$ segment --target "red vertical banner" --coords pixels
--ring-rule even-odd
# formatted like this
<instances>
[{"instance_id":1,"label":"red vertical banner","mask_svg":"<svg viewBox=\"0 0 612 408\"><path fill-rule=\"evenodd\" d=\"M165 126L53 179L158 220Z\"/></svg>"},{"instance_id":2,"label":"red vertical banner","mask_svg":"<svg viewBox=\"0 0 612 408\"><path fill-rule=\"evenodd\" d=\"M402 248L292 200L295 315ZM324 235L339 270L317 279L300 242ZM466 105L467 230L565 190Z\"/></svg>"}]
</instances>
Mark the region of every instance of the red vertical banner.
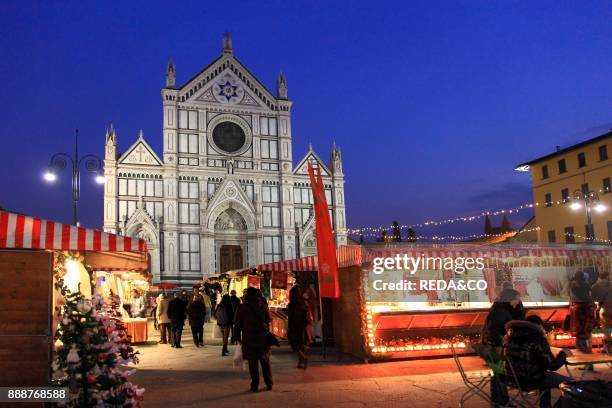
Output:
<instances>
[{"instance_id":1,"label":"red vertical banner","mask_svg":"<svg viewBox=\"0 0 612 408\"><path fill-rule=\"evenodd\" d=\"M312 166L308 162L308 169L310 177L314 202L318 263L318 274L320 290L320 296L327 298L338 298L340 294L338 270L335 242L332 229L330 217L323 184L319 167L317 167L317 175L316 179Z\"/></svg>"}]
</instances>

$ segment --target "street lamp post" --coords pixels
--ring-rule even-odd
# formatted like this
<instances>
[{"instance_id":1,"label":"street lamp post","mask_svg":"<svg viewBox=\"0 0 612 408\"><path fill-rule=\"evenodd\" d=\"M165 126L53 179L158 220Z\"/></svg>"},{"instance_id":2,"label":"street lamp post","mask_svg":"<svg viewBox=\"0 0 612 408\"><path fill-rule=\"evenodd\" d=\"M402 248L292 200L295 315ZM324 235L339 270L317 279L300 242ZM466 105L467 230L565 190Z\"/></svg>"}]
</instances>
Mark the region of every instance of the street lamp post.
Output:
<instances>
[{"instance_id":1,"label":"street lamp post","mask_svg":"<svg viewBox=\"0 0 612 408\"><path fill-rule=\"evenodd\" d=\"M75 147L74 156L64 153L57 153L52 156L46 173L44 175L44 179L49 182L54 182L57 178L57 173L67 167L69 162L71 164L73 213L73 224L78 226L78 203L80 196L80 173L81 165L84 164L86 170L96 174L95 181L102 185L105 181L103 173L103 164L101 159L95 155L89 154L79 158L78 140L79 134L78 129L76 129L75 136Z\"/></svg>"},{"instance_id":2,"label":"street lamp post","mask_svg":"<svg viewBox=\"0 0 612 408\"><path fill-rule=\"evenodd\" d=\"M592 209L599 213L606 210L606 206L600 202L597 192L593 191L589 191L585 192L579 189L574 192L572 202L570 206L571 210L577 211L581 209L584 204L587 221L586 236L586 240L590 242L595 241L595 236L592 221Z\"/></svg>"}]
</instances>

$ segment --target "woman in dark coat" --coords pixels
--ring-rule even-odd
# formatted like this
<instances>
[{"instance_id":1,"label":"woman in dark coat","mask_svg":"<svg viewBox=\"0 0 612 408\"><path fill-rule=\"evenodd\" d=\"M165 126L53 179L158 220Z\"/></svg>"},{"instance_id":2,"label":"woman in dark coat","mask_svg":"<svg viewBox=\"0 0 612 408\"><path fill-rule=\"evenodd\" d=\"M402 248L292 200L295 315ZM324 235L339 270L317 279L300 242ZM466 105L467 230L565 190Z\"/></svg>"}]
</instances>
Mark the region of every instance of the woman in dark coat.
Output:
<instances>
[{"instance_id":1,"label":"woman in dark coat","mask_svg":"<svg viewBox=\"0 0 612 408\"><path fill-rule=\"evenodd\" d=\"M194 294L191 301L187 307L187 312L195 346L198 347L204 347L203 338L203 329L205 318L206 312L206 308L204 304L203 300L199 294Z\"/></svg>"},{"instance_id":2,"label":"woman in dark coat","mask_svg":"<svg viewBox=\"0 0 612 408\"><path fill-rule=\"evenodd\" d=\"M289 295L288 316L288 329L287 334L289 342L293 351L297 353L298 359L298 363L297 368L302 368L306 369L308 360L305 354L305 348L306 328L310 323L308 306L305 301L298 286L294 286L290 291Z\"/></svg>"},{"instance_id":3,"label":"woman in dark coat","mask_svg":"<svg viewBox=\"0 0 612 408\"><path fill-rule=\"evenodd\" d=\"M228 294L224 294L222 298L220 304L217 306L215 314L217 324L221 330L223 342L222 356L226 356L229 355L228 346L228 339L230 331L232 325L234 320L234 307L231 298Z\"/></svg>"},{"instance_id":4,"label":"woman in dark coat","mask_svg":"<svg viewBox=\"0 0 612 408\"><path fill-rule=\"evenodd\" d=\"M244 359L248 361L250 375L251 377L251 392L257 392L259 385L259 369L258 365L261 364L263 377L268 390L272 390L273 382L270 363L270 347L265 339L268 332L268 326L271 320L267 305L260 299L256 288L248 287L245 292L243 302L237 309L234 322L234 332L236 341L241 341L241 347Z\"/></svg>"}]
</instances>

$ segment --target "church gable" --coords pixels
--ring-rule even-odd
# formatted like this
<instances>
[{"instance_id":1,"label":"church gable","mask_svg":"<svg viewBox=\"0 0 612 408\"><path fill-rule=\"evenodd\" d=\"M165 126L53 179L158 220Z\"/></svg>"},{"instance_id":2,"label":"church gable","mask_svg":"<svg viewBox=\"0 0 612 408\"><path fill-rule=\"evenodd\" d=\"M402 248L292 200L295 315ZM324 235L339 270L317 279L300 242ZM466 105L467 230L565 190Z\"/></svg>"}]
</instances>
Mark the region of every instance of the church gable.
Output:
<instances>
[{"instance_id":1,"label":"church gable","mask_svg":"<svg viewBox=\"0 0 612 408\"><path fill-rule=\"evenodd\" d=\"M150 166L162 166L163 163L144 139L141 134L138 139L119 159L119 164L149 165Z\"/></svg>"},{"instance_id":2,"label":"church gable","mask_svg":"<svg viewBox=\"0 0 612 408\"><path fill-rule=\"evenodd\" d=\"M179 101L195 101L225 105L234 105L276 109L276 99L270 91L257 79L231 54L227 54L216 60L180 88Z\"/></svg>"},{"instance_id":3,"label":"church gable","mask_svg":"<svg viewBox=\"0 0 612 408\"><path fill-rule=\"evenodd\" d=\"M308 164L309 162L315 169L318 165L320 167L322 176L329 176L332 174L328 168L314 151L310 150L297 166L293 172L293 174L300 175L308 175Z\"/></svg>"},{"instance_id":4,"label":"church gable","mask_svg":"<svg viewBox=\"0 0 612 408\"><path fill-rule=\"evenodd\" d=\"M250 92L242 81L235 76L228 72L220 75L218 79L212 81L212 85L202 91L195 94L190 100L223 105L224 104L265 108L264 102Z\"/></svg>"}]
</instances>

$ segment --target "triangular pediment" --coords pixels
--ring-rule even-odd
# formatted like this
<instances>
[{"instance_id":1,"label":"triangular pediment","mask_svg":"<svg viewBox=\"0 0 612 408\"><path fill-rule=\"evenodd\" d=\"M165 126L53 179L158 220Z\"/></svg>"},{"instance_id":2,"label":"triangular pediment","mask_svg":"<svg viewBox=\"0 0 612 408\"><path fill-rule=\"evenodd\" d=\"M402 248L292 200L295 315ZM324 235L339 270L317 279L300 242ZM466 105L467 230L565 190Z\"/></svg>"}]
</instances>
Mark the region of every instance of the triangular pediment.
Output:
<instances>
[{"instance_id":1,"label":"triangular pediment","mask_svg":"<svg viewBox=\"0 0 612 408\"><path fill-rule=\"evenodd\" d=\"M141 135L125 153L121 155L118 161L121 164L147 165L152 166L162 166L163 164L159 157L155 153L154 151Z\"/></svg>"},{"instance_id":2,"label":"triangular pediment","mask_svg":"<svg viewBox=\"0 0 612 408\"><path fill-rule=\"evenodd\" d=\"M253 107L266 108L264 102L258 97L253 95L243 83L234 75L229 72L220 76L218 80L213 80L211 85L207 88L195 94L190 100L201 102L223 105L233 105Z\"/></svg>"},{"instance_id":3,"label":"triangular pediment","mask_svg":"<svg viewBox=\"0 0 612 408\"><path fill-rule=\"evenodd\" d=\"M228 177L222 182L209 202L208 207L209 209L213 209L226 201L232 201L237 202L253 213L255 213L255 209L251 201L241 187L239 182L235 179Z\"/></svg>"},{"instance_id":4,"label":"triangular pediment","mask_svg":"<svg viewBox=\"0 0 612 408\"><path fill-rule=\"evenodd\" d=\"M179 97L181 101L212 103L221 105L257 107L266 109L273 108L277 102L273 94L256 78L232 55L224 55L213 62L179 89Z\"/></svg>"},{"instance_id":5,"label":"triangular pediment","mask_svg":"<svg viewBox=\"0 0 612 408\"><path fill-rule=\"evenodd\" d=\"M309 150L309 151L306 155L299 163L295 168L292 174L308 175L308 163L310 162L313 167L319 166L321 169L321 176L330 176L331 172L327 166L323 162L320 158L313 150Z\"/></svg>"}]
</instances>

